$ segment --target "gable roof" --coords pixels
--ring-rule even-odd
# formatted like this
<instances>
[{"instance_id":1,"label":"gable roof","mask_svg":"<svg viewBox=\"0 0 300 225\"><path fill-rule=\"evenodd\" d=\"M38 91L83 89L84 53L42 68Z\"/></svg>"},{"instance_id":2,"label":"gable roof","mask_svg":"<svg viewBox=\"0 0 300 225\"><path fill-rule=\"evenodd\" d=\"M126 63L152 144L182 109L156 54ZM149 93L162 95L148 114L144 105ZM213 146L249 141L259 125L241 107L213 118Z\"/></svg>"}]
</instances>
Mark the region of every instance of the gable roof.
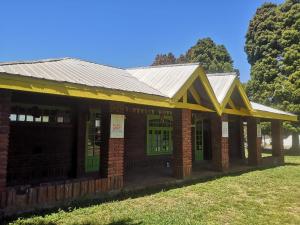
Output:
<instances>
[{"instance_id":1,"label":"gable roof","mask_svg":"<svg viewBox=\"0 0 300 225\"><path fill-rule=\"evenodd\" d=\"M236 78L237 77L235 73L214 73L212 74L207 74L208 79L213 90L220 105L222 103L226 96L233 83Z\"/></svg>"},{"instance_id":2,"label":"gable roof","mask_svg":"<svg viewBox=\"0 0 300 225\"><path fill-rule=\"evenodd\" d=\"M273 113L285 115L296 116L295 114L290 113L280 110L267 106L257 103L250 101L251 104L254 110L259 111L261 111Z\"/></svg>"},{"instance_id":3,"label":"gable roof","mask_svg":"<svg viewBox=\"0 0 300 225\"><path fill-rule=\"evenodd\" d=\"M84 85L92 87L98 87L132 92L136 92L166 97L166 96L159 91L140 81L123 69L107 66L72 58L63 58L61 59L51 59L35 61L28 61L4 63L0 63L0 73L15 74L15 75L60 82L64 82Z\"/></svg>"},{"instance_id":4,"label":"gable roof","mask_svg":"<svg viewBox=\"0 0 300 225\"><path fill-rule=\"evenodd\" d=\"M240 83L234 73L206 74L198 63L190 64L181 64L147 67L123 69L94 63L72 58L64 58L60 59L51 59L43 60L0 63L0 88L7 89L69 96L99 99L172 108L185 108L203 111L213 111L199 104L193 104L186 102L178 102L184 91L187 92L195 80L199 78L203 84L205 91L209 96L215 108L216 112L220 115L224 112L240 115L267 118L297 121L297 116L293 114L255 103L249 101ZM237 88L248 108L246 112L230 110L224 111L224 106L234 86Z\"/></svg>"},{"instance_id":5,"label":"gable roof","mask_svg":"<svg viewBox=\"0 0 300 225\"><path fill-rule=\"evenodd\" d=\"M162 93L169 98L173 98L176 94L187 81L199 66L199 63L193 63L191 64L176 64L170 65L154 66L146 67L130 68L126 70L128 72L140 81L154 88Z\"/></svg>"}]
</instances>

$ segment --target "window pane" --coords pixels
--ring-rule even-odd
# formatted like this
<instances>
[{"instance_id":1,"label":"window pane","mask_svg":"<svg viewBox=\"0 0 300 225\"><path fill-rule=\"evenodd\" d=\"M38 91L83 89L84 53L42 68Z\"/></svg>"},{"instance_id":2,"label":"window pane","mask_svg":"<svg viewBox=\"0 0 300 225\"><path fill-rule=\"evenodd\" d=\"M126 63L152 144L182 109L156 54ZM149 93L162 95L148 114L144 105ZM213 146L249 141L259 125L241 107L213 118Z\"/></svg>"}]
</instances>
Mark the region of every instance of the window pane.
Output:
<instances>
[{"instance_id":1,"label":"window pane","mask_svg":"<svg viewBox=\"0 0 300 225\"><path fill-rule=\"evenodd\" d=\"M16 121L17 119L17 115L15 114L10 114L10 121Z\"/></svg>"},{"instance_id":2,"label":"window pane","mask_svg":"<svg viewBox=\"0 0 300 225\"><path fill-rule=\"evenodd\" d=\"M42 116L42 122L46 122L44 123L49 122L49 116Z\"/></svg>"},{"instance_id":3,"label":"window pane","mask_svg":"<svg viewBox=\"0 0 300 225\"><path fill-rule=\"evenodd\" d=\"M18 115L18 121L25 121L26 116L24 115Z\"/></svg>"},{"instance_id":4,"label":"window pane","mask_svg":"<svg viewBox=\"0 0 300 225\"><path fill-rule=\"evenodd\" d=\"M31 122L33 122L33 116L31 115L27 115L26 117L26 121Z\"/></svg>"}]
</instances>

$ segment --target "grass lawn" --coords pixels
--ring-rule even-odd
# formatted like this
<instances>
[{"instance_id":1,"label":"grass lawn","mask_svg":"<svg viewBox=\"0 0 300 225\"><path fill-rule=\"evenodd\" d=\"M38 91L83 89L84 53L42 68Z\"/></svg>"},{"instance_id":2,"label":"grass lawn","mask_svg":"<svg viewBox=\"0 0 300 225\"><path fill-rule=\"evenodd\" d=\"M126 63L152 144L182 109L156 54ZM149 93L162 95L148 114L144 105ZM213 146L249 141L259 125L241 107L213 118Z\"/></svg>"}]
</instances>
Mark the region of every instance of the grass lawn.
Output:
<instances>
[{"instance_id":1,"label":"grass lawn","mask_svg":"<svg viewBox=\"0 0 300 225\"><path fill-rule=\"evenodd\" d=\"M30 218L14 220L11 224L104 224L112 224L116 225L127 224L224 224L300 224L300 156L287 156L285 166L250 172L241 175L224 177L198 184L171 190L133 199L111 202L84 208L79 208L68 212L61 211L43 216L33 216Z\"/></svg>"}]
</instances>

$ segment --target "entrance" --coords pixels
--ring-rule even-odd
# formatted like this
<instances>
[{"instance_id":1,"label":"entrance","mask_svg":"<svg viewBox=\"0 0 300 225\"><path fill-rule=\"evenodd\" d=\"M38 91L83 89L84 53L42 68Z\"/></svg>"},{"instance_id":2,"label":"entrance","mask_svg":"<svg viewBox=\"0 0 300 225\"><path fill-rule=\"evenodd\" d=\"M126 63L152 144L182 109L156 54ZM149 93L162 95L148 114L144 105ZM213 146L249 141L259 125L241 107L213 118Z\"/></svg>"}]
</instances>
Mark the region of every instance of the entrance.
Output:
<instances>
[{"instance_id":1,"label":"entrance","mask_svg":"<svg viewBox=\"0 0 300 225\"><path fill-rule=\"evenodd\" d=\"M195 161L202 161L204 158L203 139L203 120L201 119L199 119L195 121Z\"/></svg>"}]
</instances>

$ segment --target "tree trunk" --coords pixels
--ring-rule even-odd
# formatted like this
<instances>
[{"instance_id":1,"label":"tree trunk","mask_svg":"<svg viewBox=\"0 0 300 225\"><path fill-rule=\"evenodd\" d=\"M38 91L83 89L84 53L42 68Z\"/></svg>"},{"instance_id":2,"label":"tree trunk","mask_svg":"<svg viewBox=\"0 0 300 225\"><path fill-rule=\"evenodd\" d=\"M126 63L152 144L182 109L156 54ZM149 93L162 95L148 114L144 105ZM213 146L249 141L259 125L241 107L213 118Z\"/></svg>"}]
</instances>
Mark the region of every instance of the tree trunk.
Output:
<instances>
[{"instance_id":1,"label":"tree trunk","mask_svg":"<svg viewBox=\"0 0 300 225\"><path fill-rule=\"evenodd\" d=\"M292 150L300 153L299 137L299 133L293 133L292 136Z\"/></svg>"}]
</instances>

